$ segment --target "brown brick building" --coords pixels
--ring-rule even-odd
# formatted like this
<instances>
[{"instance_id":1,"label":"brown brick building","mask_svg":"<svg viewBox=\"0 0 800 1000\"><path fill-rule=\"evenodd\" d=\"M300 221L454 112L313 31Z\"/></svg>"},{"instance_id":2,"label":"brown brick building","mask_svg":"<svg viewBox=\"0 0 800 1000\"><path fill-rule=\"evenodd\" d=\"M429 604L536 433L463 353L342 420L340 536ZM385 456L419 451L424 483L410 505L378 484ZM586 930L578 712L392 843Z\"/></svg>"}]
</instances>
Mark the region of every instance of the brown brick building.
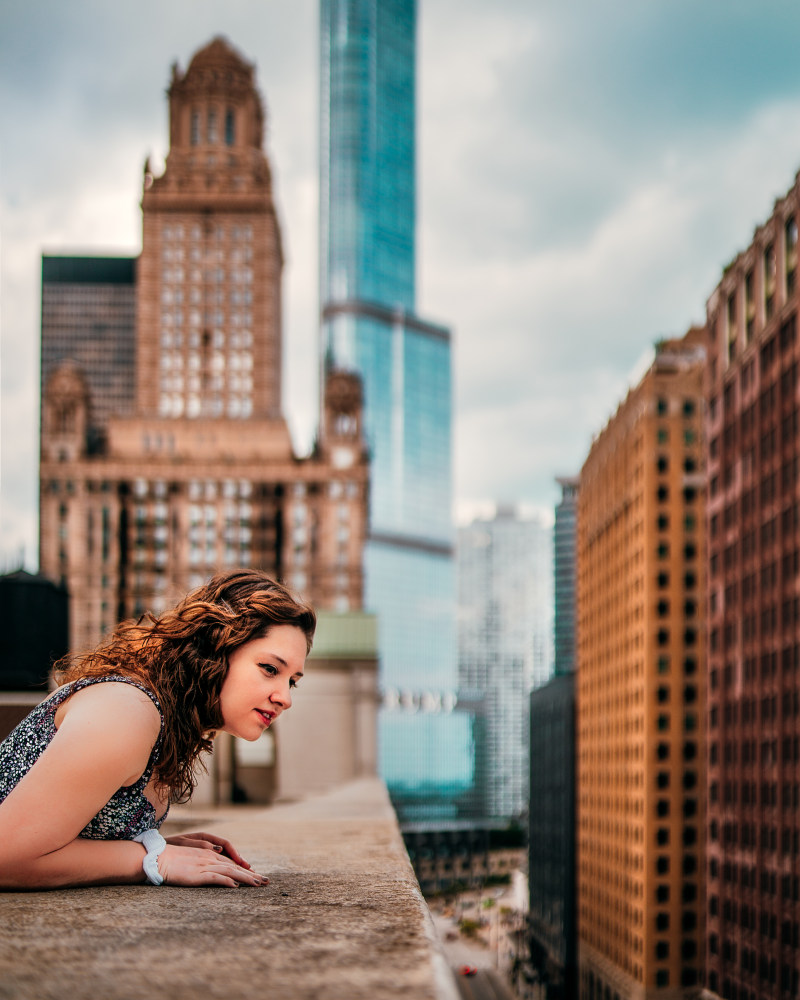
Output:
<instances>
[{"instance_id":1,"label":"brown brick building","mask_svg":"<svg viewBox=\"0 0 800 1000\"><path fill-rule=\"evenodd\" d=\"M184 74L174 67L170 89L170 148L164 173L157 178L144 166L142 251L136 266L135 393L114 413L112 393L97 399L107 362L100 355L91 371L81 350L66 348L43 378L40 483L40 567L44 574L67 585L70 597L70 643L73 648L93 644L119 619L161 609L220 568L242 565L261 566L325 609L359 609L362 598L362 550L366 524L368 467L361 426L362 398L357 378L334 372L325 388L325 432L310 459L297 459L281 409L281 238L271 191L270 167L263 150L264 113L251 65L219 37L195 55ZM62 328L66 288L54 297L44 281L42 310L43 340L69 342ZM86 339L72 331L72 341L85 347Z\"/></svg>"},{"instance_id":2,"label":"brown brick building","mask_svg":"<svg viewBox=\"0 0 800 1000\"><path fill-rule=\"evenodd\" d=\"M654 363L595 440L581 472L578 514L578 656L576 709L578 844L577 877L579 990L584 1000L621 1000L695 995L699 987L703 956L703 704L704 650L700 608L704 591L704 509L702 423L702 382L705 330L693 329L682 339L659 343Z\"/></svg>"},{"instance_id":3,"label":"brown brick building","mask_svg":"<svg viewBox=\"0 0 800 1000\"><path fill-rule=\"evenodd\" d=\"M708 303L708 551L709 555L708 836L707 982L709 989L730 1000L799 996L800 990L800 514L800 426L797 251L800 190L799 180L755 234L752 244L729 265Z\"/></svg>"}]
</instances>

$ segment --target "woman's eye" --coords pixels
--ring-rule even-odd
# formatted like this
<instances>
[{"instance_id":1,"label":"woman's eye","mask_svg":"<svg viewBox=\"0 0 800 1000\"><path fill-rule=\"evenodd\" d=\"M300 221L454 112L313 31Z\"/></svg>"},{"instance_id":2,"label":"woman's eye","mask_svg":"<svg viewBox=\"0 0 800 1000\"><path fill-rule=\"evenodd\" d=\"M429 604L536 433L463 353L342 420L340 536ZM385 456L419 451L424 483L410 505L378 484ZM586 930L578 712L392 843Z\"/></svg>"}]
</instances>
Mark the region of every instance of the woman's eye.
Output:
<instances>
[{"instance_id":1,"label":"woman's eye","mask_svg":"<svg viewBox=\"0 0 800 1000\"><path fill-rule=\"evenodd\" d=\"M277 674L277 668L270 664L266 663L262 663L260 666L268 675L273 676Z\"/></svg>"},{"instance_id":2,"label":"woman's eye","mask_svg":"<svg viewBox=\"0 0 800 1000\"><path fill-rule=\"evenodd\" d=\"M293 678L291 678L289 684L290 682L290 688L297 688L298 686L298 681Z\"/></svg>"}]
</instances>

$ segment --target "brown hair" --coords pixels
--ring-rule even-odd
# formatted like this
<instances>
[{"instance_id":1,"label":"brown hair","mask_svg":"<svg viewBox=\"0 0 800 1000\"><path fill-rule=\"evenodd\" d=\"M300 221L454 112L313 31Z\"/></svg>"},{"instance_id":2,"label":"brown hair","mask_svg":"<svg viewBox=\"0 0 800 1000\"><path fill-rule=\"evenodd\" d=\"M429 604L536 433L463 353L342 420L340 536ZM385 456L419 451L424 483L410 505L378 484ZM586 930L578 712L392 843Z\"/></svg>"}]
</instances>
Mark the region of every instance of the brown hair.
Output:
<instances>
[{"instance_id":1,"label":"brown hair","mask_svg":"<svg viewBox=\"0 0 800 1000\"><path fill-rule=\"evenodd\" d=\"M165 720L161 753L155 768L156 783L168 790L173 801L187 801L195 786L194 767L201 752L211 750L211 737L223 724L219 703L220 692L228 670L228 656L236 648L253 639L265 636L273 626L290 625L301 628L310 651L316 623L314 610L259 570L240 569L219 574L188 594L177 606L158 617L148 612L137 621L122 622L102 644L90 652L64 658L55 665L58 683L66 683L88 676L122 675L140 680L157 695Z\"/></svg>"}]
</instances>

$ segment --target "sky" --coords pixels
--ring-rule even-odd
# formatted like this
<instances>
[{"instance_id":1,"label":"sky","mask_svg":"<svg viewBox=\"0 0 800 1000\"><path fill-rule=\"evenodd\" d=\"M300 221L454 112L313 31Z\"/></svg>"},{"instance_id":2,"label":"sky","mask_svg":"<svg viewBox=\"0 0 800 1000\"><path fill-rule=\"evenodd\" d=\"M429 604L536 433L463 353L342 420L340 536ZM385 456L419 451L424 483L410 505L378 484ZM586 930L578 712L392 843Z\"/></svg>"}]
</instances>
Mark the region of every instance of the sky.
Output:
<instances>
[{"instance_id":1,"label":"sky","mask_svg":"<svg viewBox=\"0 0 800 1000\"><path fill-rule=\"evenodd\" d=\"M648 362L654 342L704 320L705 305L728 261L745 248L800 169L800 6L792 0L569 0L418 0L417 215L418 313L454 329L455 514L462 521L500 501L551 512L560 495L554 477L578 473L593 440ZM140 195L144 160L161 165L168 150L166 90L174 60L185 68L195 50L222 33L254 64L267 110L266 142L286 254L284 285L285 410L299 453L307 451L316 422L318 12L316 0L69 0L1 0L0 16L0 570L36 566L40 264L41 253L138 253L141 241Z\"/></svg>"}]
</instances>

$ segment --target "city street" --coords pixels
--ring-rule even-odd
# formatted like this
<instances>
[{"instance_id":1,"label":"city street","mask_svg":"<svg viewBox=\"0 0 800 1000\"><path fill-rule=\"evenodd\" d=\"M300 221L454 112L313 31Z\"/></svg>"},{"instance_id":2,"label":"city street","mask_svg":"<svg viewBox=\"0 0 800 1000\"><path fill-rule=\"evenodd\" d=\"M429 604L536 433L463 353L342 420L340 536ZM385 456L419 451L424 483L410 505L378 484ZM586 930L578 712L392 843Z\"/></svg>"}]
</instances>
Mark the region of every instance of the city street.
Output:
<instances>
[{"instance_id":1,"label":"city street","mask_svg":"<svg viewBox=\"0 0 800 1000\"><path fill-rule=\"evenodd\" d=\"M492 969L479 969L474 976L468 977L461 975L456 971L456 979L460 994L463 1000L516 1000L513 994L505 983Z\"/></svg>"},{"instance_id":2,"label":"city street","mask_svg":"<svg viewBox=\"0 0 800 1000\"><path fill-rule=\"evenodd\" d=\"M515 995L506 981L502 972L497 969L498 957L496 949L488 946L479 938L469 938L457 932L458 924L452 915L446 916L442 911L431 909L431 913L444 954L453 971L461 996L466 1000L516 1000ZM463 976L460 971L463 966L473 967L477 970L475 976Z\"/></svg>"}]
</instances>

